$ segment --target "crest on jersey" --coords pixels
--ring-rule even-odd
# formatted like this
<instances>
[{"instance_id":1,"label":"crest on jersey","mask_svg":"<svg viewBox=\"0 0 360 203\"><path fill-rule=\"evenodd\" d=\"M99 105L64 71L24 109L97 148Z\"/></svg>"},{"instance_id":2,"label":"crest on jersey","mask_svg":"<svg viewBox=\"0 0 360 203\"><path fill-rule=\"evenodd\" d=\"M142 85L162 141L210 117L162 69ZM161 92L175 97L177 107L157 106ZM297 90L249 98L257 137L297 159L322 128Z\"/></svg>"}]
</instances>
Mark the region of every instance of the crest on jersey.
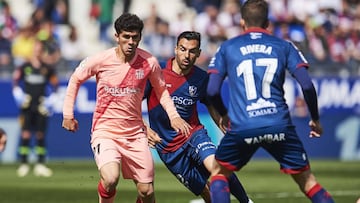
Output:
<instances>
[{"instance_id":1,"label":"crest on jersey","mask_svg":"<svg viewBox=\"0 0 360 203\"><path fill-rule=\"evenodd\" d=\"M190 96L195 96L197 93L197 87L195 86L189 86L189 92Z\"/></svg>"},{"instance_id":2,"label":"crest on jersey","mask_svg":"<svg viewBox=\"0 0 360 203\"><path fill-rule=\"evenodd\" d=\"M136 70L135 75L136 79L143 79L144 77L144 71L140 69L141 70Z\"/></svg>"}]
</instances>

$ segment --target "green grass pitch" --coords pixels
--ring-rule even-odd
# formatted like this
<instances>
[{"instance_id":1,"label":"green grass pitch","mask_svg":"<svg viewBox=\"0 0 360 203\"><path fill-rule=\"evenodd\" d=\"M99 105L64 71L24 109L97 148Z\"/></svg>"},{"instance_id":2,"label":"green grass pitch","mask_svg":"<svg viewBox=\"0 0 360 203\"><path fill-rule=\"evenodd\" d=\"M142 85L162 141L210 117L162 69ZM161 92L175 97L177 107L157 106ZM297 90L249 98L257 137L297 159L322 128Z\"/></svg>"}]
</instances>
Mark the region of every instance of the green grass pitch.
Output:
<instances>
[{"instance_id":1,"label":"green grass pitch","mask_svg":"<svg viewBox=\"0 0 360 203\"><path fill-rule=\"evenodd\" d=\"M13 164L0 164L0 203L97 203L97 191L98 175L94 161L82 161L67 160L65 161L53 161L49 162L49 166L54 170L54 175L49 178L43 178L35 177L32 173L23 178L16 177L16 171L17 165ZM309 203L310 201L300 192L290 176L280 173L277 163L272 160L253 160L240 172L237 173L242 182L246 188L249 195L255 203L263 202L272 203ZM360 162L346 162L327 160L312 160L312 169L318 180L333 196L337 203L355 203L360 196ZM167 170L161 163L156 166L155 188L157 203L188 203L194 199L199 199L182 186ZM127 203L134 203L136 198L136 191L133 182L121 178L119 182L116 202Z\"/></svg>"}]
</instances>

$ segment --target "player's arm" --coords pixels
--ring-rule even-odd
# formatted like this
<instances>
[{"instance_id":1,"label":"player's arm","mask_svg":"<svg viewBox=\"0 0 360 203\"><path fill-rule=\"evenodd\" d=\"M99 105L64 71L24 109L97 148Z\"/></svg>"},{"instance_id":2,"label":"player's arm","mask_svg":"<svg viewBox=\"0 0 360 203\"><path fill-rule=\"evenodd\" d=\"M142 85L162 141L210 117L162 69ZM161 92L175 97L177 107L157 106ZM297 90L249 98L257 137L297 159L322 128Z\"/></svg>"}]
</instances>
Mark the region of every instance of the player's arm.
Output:
<instances>
[{"instance_id":1,"label":"player's arm","mask_svg":"<svg viewBox=\"0 0 360 203\"><path fill-rule=\"evenodd\" d=\"M309 123L310 129L311 127L310 137L320 137L322 133L322 127L319 118L317 95L315 88L308 73L306 68L304 67L299 67L294 71L293 75L301 87L304 98L305 101L307 105L311 116L311 120Z\"/></svg>"},{"instance_id":2,"label":"player's arm","mask_svg":"<svg viewBox=\"0 0 360 203\"><path fill-rule=\"evenodd\" d=\"M156 95L165 111L166 111L170 121L171 127L178 132L180 131L186 136L190 135L191 126L183 119L182 119L178 113L174 104L166 87L165 81L162 75L160 67L155 65L156 67L153 68L153 71L149 78L149 79L154 91L155 91Z\"/></svg>"},{"instance_id":3,"label":"player's arm","mask_svg":"<svg viewBox=\"0 0 360 203\"><path fill-rule=\"evenodd\" d=\"M96 58L92 58L92 59L89 58L82 61L71 76L68 83L65 96L63 108L63 118L62 127L67 130L73 132L77 131L78 129L78 122L74 117L74 107L76 98L80 87L83 82L84 82L96 73L97 62Z\"/></svg>"},{"instance_id":4,"label":"player's arm","mask_svg":"<svg viewBox=\"0 0 360 203\"><path fill-rule=\"evenodd\" d=\"M220 116L224 116L227 115L227 110L225 106L221 97L221 88L223 81L224 78L219 75L220 74L214 73L210 73L209 78L209 80L207 88L207 99L212 106L219 112Z\"/></svg>"},{"instance_id":5,"label":"player's arm","mask_svg":"<svg viewBox=\"0 0 360 203\"><path fill-rule=\"evenodd\" d=\"M228 118L227 114L223 116L221 116L219 112L218 112L214 106L207 101L203 104L205 104L209 113L211 117L218 127L223 133L225 133L229 122L229 118Z\"/></svg>"},{"instance_id":6,"label":"player's arm","mask_svg":"<svg viewBox=\"0 0 360 203\"><path fill-rule=\"evenodd\" d=\"M229 119L227 114L227 110L223 102L221 95L221 88L224 78L218 74L210 72L208 85L207 88L207 95L206 100L208 104L207 105L208 110L212 118L218 126L224 134L226 130L229 123Z\"/></svg>"}]
</instances>

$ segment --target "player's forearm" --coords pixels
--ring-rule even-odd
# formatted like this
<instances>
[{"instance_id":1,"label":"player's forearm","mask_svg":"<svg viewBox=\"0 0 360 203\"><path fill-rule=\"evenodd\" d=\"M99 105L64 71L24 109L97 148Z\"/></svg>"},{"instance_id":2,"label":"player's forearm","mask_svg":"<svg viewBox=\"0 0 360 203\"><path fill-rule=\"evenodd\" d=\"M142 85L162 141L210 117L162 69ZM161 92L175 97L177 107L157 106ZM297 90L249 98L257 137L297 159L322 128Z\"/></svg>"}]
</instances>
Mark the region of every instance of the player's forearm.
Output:
<instances>
[{"instance_id":1,"label":"player's forearm","mask_svg":"<svg viewBox=\"0 0 360 203\"><path fill-rule=\"evenodd\" d=\"M171 120L177 117L180 117L172 100L168 91L166 90L164 90L159 99L160 103L164 109L167 113L170 119Z\"/></svg>"},{"instance_id":2,"label":"player's forearm","mask_svg":"<svg viewBox=\"0 0 360 203\"><path fill-rule=\"evenodd\" d=\"M318 107L317 96L314 86L313 88L307 89L303 89L303 93L305 101L308 107L311 117L312 120L317 121L319 120L319 114Z\"/></svg>"},{"instance_id":3,"label":"player's forearm","mask_svg":"<svg viewBox=\"0 0 360 203\"><path fill-rule=\"evenodd\" d=\"M315 121L319 120L319 115L317 97L316 91L305 67L301 67L296 70L293 75L299 83L301 87L304 98L305 101L308 107L311 117L311 119Z\"/></svg>"},{"instance_id":4,"label":"player's forearm","mask_svg":"<svg viewBox=\"0 0 360 203\"><path fill-rule=\"evenodd\" d=\"M227 114L227 110L222 100L220 91L222 84L223 79L220 75L216 74L210 74L209 79L209 81L207 89L207 98L208 102L212 105L221 116L223 116Z\"/></svg>"},{"instance_id":5,"label":"player's forearm","mask_svg":"<svg viewBox=\"0 0 360 203\"><path fill-rule=\"evenodd\" d=\"M74 107L75 101L80 85L80 83L74 75L70 78L68 85L64 101L63 110L63 117L67 119L71 119L74 118Z\"/></svg>"}]
</instances>

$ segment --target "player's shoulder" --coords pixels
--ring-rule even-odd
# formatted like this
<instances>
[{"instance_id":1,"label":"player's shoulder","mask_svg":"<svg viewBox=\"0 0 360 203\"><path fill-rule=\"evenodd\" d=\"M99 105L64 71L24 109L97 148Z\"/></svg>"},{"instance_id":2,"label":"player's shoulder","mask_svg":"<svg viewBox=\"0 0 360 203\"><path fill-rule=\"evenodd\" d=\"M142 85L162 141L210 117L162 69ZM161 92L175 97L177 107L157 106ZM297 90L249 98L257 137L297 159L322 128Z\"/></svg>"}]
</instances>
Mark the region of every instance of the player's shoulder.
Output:
<instances>
[{"instance_id":1,"label":"player's shoulder","mask_svg":"<svg viewBox=\"0 0 360 203\"><path fill-rule=\"evenodd\" d=\"M151 64L159 64L159 63L155 56L151 54L151 53L143 49L139 48L138 47L136 51L137 57L139 57Z\"/></svg>"},{"instance_id":2,"label":"player's shoulder","mask_svg":"<svg viewBox=\"0 0 360 203\"><path fill-rule=\"evenodd\" d=\"M207 71L204 69L196 65L194 65L193 68L195 73L202 75L208 75Z\"/></svg>"},{"instance_id":3,"label":"player's shoulder","mask_svg":"<svg viewBox=\"0 0 360 203\"><path fill-rule=\"evenodd\" d=\"M114 47L104 50L101 51L88 56L88 57L84 58L87 60L90 60L94 62L96 61L97 62L106 61L110 59L108 58L112 58L116 57L116 54L115 47Z\"/></svg>"}]
</instances>

